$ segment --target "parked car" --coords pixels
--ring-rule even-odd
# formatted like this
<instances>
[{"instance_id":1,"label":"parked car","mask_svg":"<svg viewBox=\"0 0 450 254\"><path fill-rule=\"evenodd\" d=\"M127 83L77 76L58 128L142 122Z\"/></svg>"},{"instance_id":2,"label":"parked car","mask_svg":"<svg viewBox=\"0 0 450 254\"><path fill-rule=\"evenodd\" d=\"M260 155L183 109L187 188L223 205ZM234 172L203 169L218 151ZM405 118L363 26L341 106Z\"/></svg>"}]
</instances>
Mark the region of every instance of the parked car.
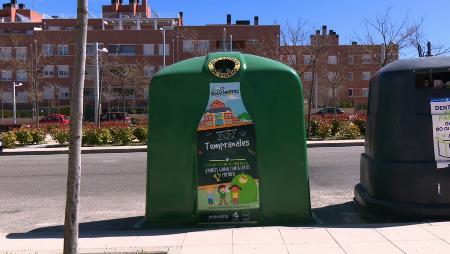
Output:
<instances>
[{"instance_id":1,"label":"parked car","mask_svg":"<svg viewBox=\"0 0 450 254\"><path fill-rule=\"evenodd\" d=\"M129 124L131 124L131 119L126 112L109 112L105 113L102 113L100 116L100 122L117 121L123 122Z\"/></svg>"},{"instance_id":2,"label":"parked car","mask_svg":"<svg viewBox=\"0 0 450 254\"><path fill-rule=\"evenodd\" d=\"M39 124L42 125L67 125L71 122L70 121L66 115L60 114L50 114L46 116L39 120Z\"/></svg>"},{"instance_id":3,"label":"parked car","mask_svg":"<svg viewBox=\"0 0 450 254\"><path fill-rule=\"evenodd\" d=\"M0 154L3 150L3 144L0 138Z\"/></svg>"},{"instance_id":4,"label":"parked car","mask_svg":"<svg viewBox=\"0 0 450 254\"><path fill-rule=\"evenodd\" d=\"M336 114L339 115L345 114L345 112L340 108L336 107L328 107L320 110L313 114L313 115L324 116L328 116Z\"/></svg>"}]
</instances>

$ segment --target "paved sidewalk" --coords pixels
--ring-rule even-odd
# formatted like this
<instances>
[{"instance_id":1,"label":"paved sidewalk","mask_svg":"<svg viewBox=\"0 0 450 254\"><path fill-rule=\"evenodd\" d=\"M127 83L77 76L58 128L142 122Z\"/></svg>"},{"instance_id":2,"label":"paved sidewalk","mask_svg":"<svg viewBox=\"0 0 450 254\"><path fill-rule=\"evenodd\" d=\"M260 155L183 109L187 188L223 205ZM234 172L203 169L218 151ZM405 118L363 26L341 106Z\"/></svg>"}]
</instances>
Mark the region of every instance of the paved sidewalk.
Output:
<instances>
[{"instance_id":1,"label":"paved sidewalk","mask_svg":"<svg viewBox=\"0 0 450 254\"><path fill-rule=\"evenodd\" d=\"M13 155L36 155L59 154L68 154L68 146L62 147L45 147L45 145L34 145L36 146L21 147L13 149L4 149L0 156ZM82 147L82 153L118 153L141 152L147 152L147 145L139 145L137 146L109 146L87 147ZM364 145L364 139L358 139L356 140L336 140L314 141L307 141L307 147L333 147L356 146L360 146Z\"/></svg>"},{"instance_id":2,"label":"paved sidewalk","mask_svg":"<svg viewBox=\"0 0 450 254\"><path fill-rule=\"evenodd\" d=\"M80 253L95 253L132 252L182 254L194 253L235 254L268 253L272 254L295 253L444 253L450 253L450 222L439 222L437 223L401 224L351 225L344 227L259 227L221 229L165 230L121 231L101 232L88 232L79 240ZM45 235L37 233L0 235L0 253L61 253L63 241L60 233L56 235Z\"/></svg>"}]
</instances>

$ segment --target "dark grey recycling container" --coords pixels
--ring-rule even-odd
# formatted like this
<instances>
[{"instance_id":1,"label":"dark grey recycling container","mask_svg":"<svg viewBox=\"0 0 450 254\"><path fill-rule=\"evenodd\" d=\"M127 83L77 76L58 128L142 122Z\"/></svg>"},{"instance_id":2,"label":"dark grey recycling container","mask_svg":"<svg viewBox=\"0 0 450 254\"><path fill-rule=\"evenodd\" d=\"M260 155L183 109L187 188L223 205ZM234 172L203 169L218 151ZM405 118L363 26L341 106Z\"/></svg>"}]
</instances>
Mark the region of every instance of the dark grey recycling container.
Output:
<instances>
[{"instance_id":1,"label":"dark grey recycling container","mask_svg":"<svg viewBox=\"0 0 450 254\"><path fill-rule=\"evenodd\" d=\"M450 217L450 79L450 57L428 57L423 58L399 60L386 66L376 73L370 81L369 103L365 145L365 152L361 155L360 166L360 183L355 186L355 201L362 207L372 211L398 215L420 217Z\"/></svg>"}]
</instances>

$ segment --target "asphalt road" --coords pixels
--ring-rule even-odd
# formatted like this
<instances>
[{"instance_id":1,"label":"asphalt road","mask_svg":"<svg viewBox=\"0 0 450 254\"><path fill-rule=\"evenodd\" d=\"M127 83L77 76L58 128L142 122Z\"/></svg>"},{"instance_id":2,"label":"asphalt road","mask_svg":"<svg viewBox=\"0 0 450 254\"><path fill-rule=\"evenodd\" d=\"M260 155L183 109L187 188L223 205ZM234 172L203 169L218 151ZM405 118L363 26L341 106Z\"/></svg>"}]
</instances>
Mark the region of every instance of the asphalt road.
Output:
<instances>
[{"instance_id":1,"label":"asphalt road","mask_svg":"<svg viewBox=\"0 0 450 254\"><path fill-rule=\"evenodd\" d=\"M64 221L65 193L67 169L67 155L26 155L22 156L0 156L0 233L23 232L45 230L59 230ZM83 165L81 193L81 230L93 230L127 229L144 215L145 196L146 153L127 153L123 154L83 154ZM308 152L312 206L319 222L327 224L356 223L362 222L352 205L353 187L359 180L359 157L364 147L355 147L327 148L310 148Z\"/></svg>"}]
</instances>

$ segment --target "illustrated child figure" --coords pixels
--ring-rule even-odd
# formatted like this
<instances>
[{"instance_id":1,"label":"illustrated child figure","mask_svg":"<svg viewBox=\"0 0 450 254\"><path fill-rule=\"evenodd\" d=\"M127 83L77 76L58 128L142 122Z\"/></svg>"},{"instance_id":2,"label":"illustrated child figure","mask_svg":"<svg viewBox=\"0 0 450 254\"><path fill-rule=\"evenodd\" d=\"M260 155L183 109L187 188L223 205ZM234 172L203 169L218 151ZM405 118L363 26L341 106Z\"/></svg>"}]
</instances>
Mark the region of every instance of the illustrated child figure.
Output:
<instances>
[{"instance_id":1,"label":"illustrated child figure","mask_svg":"<svg viewBox=\"0 0 450 254\"><path fill-rule=\"evenodd\" d=\"M207 193L208 205L210 206L214 205L214 198L212 189L209 188Z\"/></svg>"},{"instance_id":2,"label":"illustrated child figure","mask_svg":"<svg viewBox=\"0 0 450 254\"><path fill-rule=\"evenodd\" d=\"M228 205L228 204L226 200L226 195L227 189L226 185L225 185L222 184L218 186L218 191L220 199L219 205L224 205L222 204Z\"/></svg>"},{"instance_id":3,"label":"illustrated child figure","mask_svg":"<svg viewBox=\"0 0 450 254\"><path fill-rule=\"evenodd\" d=\"M243 190L242 189L242 188L237 185L233 185L229 187L230 192L231 190L232 201L233 205L238 205L239 194L239 191Z\"/></svg>"}]
</instances>

